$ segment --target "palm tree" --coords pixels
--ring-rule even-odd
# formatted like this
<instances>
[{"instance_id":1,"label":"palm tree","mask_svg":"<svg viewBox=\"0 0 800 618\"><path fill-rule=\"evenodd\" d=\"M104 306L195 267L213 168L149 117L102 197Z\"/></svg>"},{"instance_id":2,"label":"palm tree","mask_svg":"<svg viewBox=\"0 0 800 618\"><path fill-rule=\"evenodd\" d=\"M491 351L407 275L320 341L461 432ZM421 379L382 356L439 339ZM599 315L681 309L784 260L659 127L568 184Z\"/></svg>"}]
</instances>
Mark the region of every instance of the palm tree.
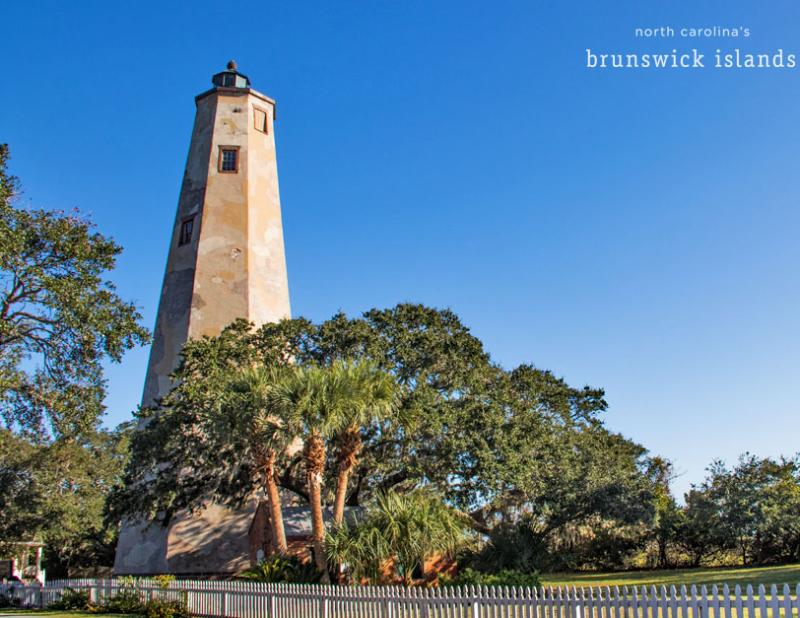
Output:
<instances>
[{"instance_id":1,"label":"palm tree","mask_svg":"<svg viewBox=\"0 0 800 618\"><path fill-rule=\"evenodd\" d=\"M303 450L311 513L315 563L322 574L325 584L329 581L325 551L325 530L322 506L322 487L327 457L327 440L342 432L350 432L351 440L346 462L340 468L340 477L337 486L337 498L342 514L347 484L360 447L360 435L352 440L352 433L357 433L361 423L371 418L371 414L384 413L393 408L395 396L393 388L388 381L391 377L381 372L372 364L351 362L338 360L327 366L294 367L291 373L273 391L273 398L280 418L303 427L304 446Z\"/></svg>"},{"instance_id":2,"label":"palm tree","mask_svg":"<svg viewBox=\"0 0 800 618\"><path fill-rule=\"evenodd\" d=\"M362 449L361 428L374 420L381 420L391 417L397 410L399 402L399 387L393 375L379 369L374 362L360 362L342 366L343 378L348 384L347 392L350 398L340 421L343 427L338 436L337 480L334 502L333 515L334 524L342 524L349 480L358 461L358 457Z\"/></svg>"},{"instance_id":3,"label":"palm tree","mask_svg":"<svg viewBox=\"0 0 800 618\"><path fill-rule=\"evenodd\" d=\"M303 452L311 515L314 560L321 575L323 583L330 583L324 551L324 539L325 531L322 508L322 483L327 455L326 439L338 429L344 416L345 396L345 385L336 367L298 366L274 390L274 399L281 418L291 419L302 427L304 443Z\"/></svg>"},{"instance_id":4,"label":"palm tree","mask_svg":"<svg viewBox=\"0 0 800 618\"><path fill-rule=\"evenodd\" d=\"M290 449L300 430L292 416L281 417L274 404L276 399L273 393L287 378L288 370L284 367L268 367L258 365L250 369L233 374L229 388L236 396L234 400L238 409L236 413L242 417L240 427L249 433L252 445L255 465L261 477L262 485L267 496L267 502L270 514L271 541L273 550L278 554L286 554L287 548L280 493L276 478L276 464L280 456Z\"/></svg>"}]
</instances>

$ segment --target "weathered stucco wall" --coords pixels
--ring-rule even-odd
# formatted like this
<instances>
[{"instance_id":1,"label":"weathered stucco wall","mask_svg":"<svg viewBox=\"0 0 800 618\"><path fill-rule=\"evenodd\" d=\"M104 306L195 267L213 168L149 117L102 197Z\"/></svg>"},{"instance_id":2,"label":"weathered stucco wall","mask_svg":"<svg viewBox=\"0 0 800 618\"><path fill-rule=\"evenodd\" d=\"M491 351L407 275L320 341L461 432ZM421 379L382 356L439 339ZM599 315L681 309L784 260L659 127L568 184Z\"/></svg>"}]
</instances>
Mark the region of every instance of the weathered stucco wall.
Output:
<instances>
[{"instance_id":1,"label":"weathered stucco wall","mask_svg":"<svg viewBox=\"0 0 800 618\"><path fill-rule=\"evenodd\" d=\"M182 347L188 335L198 249L198 240L208 180L210 155L215 125L216 97L206 97L198 102L191 142L172 232L151 350L142 401L143 406L151 406L157 398L164 395L170 388L169 375L174 368ZM195 232L189 244L178 246L181 226L188 218L194 218Z\"/></svg>"},{"instance_id":2,"label":"weathered stucco wall","mask_svg":"<svg viewBox=\"0 0 800 618\"><path fill-rule=\"evenodd\" d=\"M274 133L274 101L250 89L216 88L199 97L192 139L175 219L142 401L147 407L170 390L169 375L177 365L182 346L188 338L217 334L236 318L247 318L258 325L290 316L289 294L284 249ZM256 507L252 503L238 512L215 504L196 514L179 513L167 528L126 521L121 531L114 568L116 574L213 574L238 572L249 565L248 530ZM220 146L239 147L239 167L236 173L219 171ZM254 107L267 112L269 129L266 134L255 128ZM194 222L191 243L178 245L182 224L192 217Z\"/></svg>"},{"instance_id":3,"label":"weathered stucco wall","mask_svg":"<svg viewBox=\"0 0 800 618\"><path fill-rule=\"evenodd\" d=\"M249 277L249 314L255 323L275 322L290 315L288 283L286 268L278 179L277 160L274 135L274 106L251 97L249 115L253 119L255 107L267 113L268 133L257 131L253 122L249 123L248 164L250 171L248 175L248 201L251 205L247 231L252 242L248 246Z\"/></svg>"}]
</instances>

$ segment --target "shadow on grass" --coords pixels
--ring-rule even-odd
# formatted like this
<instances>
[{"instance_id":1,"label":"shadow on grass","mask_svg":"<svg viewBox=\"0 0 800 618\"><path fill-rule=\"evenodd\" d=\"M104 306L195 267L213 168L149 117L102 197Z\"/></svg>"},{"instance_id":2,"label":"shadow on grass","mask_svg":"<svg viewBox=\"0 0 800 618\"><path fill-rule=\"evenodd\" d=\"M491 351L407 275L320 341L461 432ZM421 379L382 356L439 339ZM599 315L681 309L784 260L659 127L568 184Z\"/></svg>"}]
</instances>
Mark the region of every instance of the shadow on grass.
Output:
<instances>
[{"instance_id":1,"label":"shadow on grass","mask_svg":"<svg viewBox=\"0 0 800 618\"><path fill-rule=\"evenodd\" d=\"M755 589L758 585L787 584L794 586L800 582L800 564L769 567L729 567L620 572L588 573L570 573L544 574L541 579L544 586L637 586L664 585L668 586L726 584L730 586L739 585L743 588L750 583Z\"/></svg>"}]
</instances>

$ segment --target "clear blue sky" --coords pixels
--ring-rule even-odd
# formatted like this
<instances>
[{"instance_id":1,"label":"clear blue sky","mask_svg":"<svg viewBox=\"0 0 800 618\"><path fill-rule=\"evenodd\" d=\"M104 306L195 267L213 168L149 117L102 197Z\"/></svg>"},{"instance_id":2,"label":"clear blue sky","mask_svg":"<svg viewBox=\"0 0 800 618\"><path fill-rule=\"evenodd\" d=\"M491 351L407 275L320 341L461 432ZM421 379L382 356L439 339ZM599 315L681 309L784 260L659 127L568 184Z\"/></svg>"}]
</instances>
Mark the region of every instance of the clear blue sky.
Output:
<instances>
[{"instance_id":1,"label":"clear blue sky","mask_svg":"<svg viewBox=\"0 0 800 618\"><path fill-rule=\"evenodd\" d=\"M45 208L80 208L126 248L114 277L122 296L135 300L152 327L194 112L193 96L209 88L209 77L233 57L259 90L278 99L277 144L293 313L322 321L340 308L351 313L408 300L455 310L503 366L529 361L554 371L572 383L605 387L610 405L606 423L677 463L679 493L702 478L705 466L716 456L732 462L742 450L771 456L798 450L800 314L800 172L800 70L637 72L593 72L583 67L585 50L639 52L686 48L800 52L800 6L794 1L659 0L562 2L134 2L30 2L6 2L0 10L0 139L12 145L12 171L23 179L26 203ZM139 401L148 351L136 350L109 371L108 424L126 420ZM748 26L748 40L636 41L635 26Z\"/></svg>"}]
</instances>

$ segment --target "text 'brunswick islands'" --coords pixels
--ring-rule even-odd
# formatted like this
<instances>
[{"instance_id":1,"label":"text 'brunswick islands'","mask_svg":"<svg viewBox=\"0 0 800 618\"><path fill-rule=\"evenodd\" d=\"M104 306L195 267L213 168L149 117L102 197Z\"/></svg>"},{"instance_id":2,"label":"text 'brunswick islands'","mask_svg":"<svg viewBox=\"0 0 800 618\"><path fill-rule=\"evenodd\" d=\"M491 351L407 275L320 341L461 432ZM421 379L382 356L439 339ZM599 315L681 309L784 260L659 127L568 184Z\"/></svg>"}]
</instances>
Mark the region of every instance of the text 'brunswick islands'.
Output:
<instances>
[{"instance_id":1,"label":"text 'brunswick islands'","mask_svg":"<svg viewBox=\"0 0 800 618\"><path fill-rule=\"evenodd\" d=\"M586 52L586 68L593 69L621 68L626 69L702 69L706 68L723 69L793 69L797 67L797 56L793 53L787 53L782 49L767 53L746 53L737 48L730 51L723 51L717 48L711 55L694 48L688 51L679 51L675 49L668 53L599 53L587 47Z\"/></svg>"}]
</instances>

